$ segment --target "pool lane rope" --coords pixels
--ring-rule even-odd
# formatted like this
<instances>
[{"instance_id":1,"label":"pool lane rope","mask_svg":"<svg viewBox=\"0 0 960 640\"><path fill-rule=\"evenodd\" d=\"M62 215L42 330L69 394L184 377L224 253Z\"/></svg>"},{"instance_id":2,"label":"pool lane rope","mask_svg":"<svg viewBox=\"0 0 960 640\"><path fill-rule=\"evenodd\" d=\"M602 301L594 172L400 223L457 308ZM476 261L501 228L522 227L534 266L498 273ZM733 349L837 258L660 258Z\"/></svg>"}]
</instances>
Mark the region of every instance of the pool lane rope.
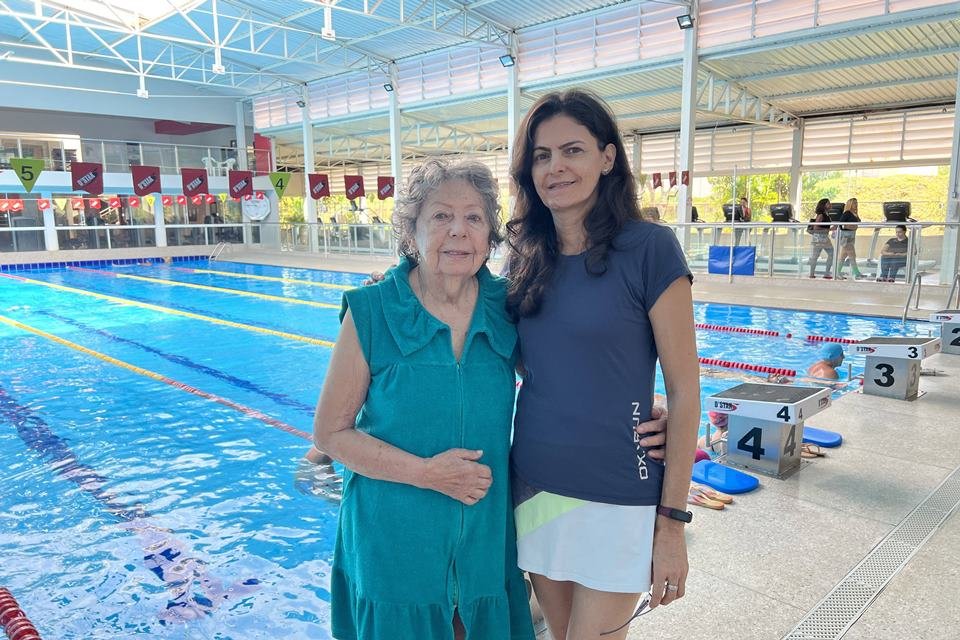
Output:
<instances>
[{"instance_id":1,"label":"pool lane rope","mask_svg":"<svg viewBox=\"0 0 960 640\"><path fill-rule=\"evenodd\" d=\"M76 271L121 279L127 279L168 286L189 288L267 300L279 302L339 310L342 307L338 304L327 303L288 297L251 292L221 287L182 282L178 281L116 273L107 271L77 267L68 267L69 270Z\"/></svg>"},{"instance_id":2,"label":"pool lane rope","mask_svg":"<svg viewBox=\"0 0 960 640\"><path fill-rule=\"evenodd\" d=\"M331 341L250 325L193 313L153 304L136 301L81 289L4 273L0 273L0 277L7 278L54 289L96 298L119 304L152 310L158 312L244 330L271 335L287 339L325 347L332 348L335 343Z\"/></svg>"},{"instance_id":3,"label":"pool lane rope","mask_svg":"<svg viewBox=\"0 0 960 640\"><path fill-rule=\"evenodd\" d=\"M198 274L212 274L222 276L266 281L291 283L312 286L342 290L349 290L355 288L354 286L319 282L308 280L269 276L257 275L209 269L200 269L181 267L172 267L173 270Z\"/></svg>"},{"instance_id":4,"label":"pool lane rope","mask_svg":"<svg viewBox=\"0 0 960 640\"><path fill-rule=\"evenodd\" d=\"M694 325L698 329L739 333L777 337L782 335L779 331L759 329L739 327L735 327L720 325L698 323ZM792 334L788 333L782 336L788 338L792 338Z\"/></svg>"},{"instance_id":5,"label":"pool lane rope","mask_svg":"<svg viewBox=\"0 0 960 640\"><path fill-rule=\"evenodd\" d=\"M858 339L855 339L836 337L812 335L807 335L806 340L810 342L827 342L845 344L856 344L862 341Z\"/></svg>"},{"instance_id":6,"label":"pool lane rope","mask_svg":"<svg viewBox=\"0 0 960 640\"><path fill-rule=\"evenodd\" d=\"M138 366L120 360L36 328L4 316L0 315L0 322L19 329L29 332L85 354L138 374L144 376L233 409L276 428L308 441L312 441L312 437L305 432L254 409L215 394L210 393Z\"/></svg>"},{"instance_id":7,"label":"pool lane rope","mask_svg":"<svg viewBox=\"0 0 960 640\"><path fill-rule=\"evenodd\" d=\"M8 589L0 587L0 625L9 640L41 640L39 633Z\"/></svg>"},{"instance_id":8,"label":"pool lane rope","mask_svg":"<svg viewBox=\"0 0 960 640\"><path fill-rule=\"evenodd\" d=\"M775 375L782 375L792 377L796 377L797 373L794 369L782 368L738 362L709 358L699 357L699 363L705 365L744 370Z\"/></svg>"}]
</instances>

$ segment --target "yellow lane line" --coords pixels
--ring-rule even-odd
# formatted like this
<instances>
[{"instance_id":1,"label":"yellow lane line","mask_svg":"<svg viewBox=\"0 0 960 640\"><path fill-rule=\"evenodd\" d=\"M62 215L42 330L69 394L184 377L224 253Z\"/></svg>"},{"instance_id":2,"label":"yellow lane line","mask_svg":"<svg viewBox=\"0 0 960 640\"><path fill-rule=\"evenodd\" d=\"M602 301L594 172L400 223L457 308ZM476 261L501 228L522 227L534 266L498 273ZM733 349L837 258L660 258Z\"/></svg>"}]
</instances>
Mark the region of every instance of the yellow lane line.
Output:
<instances>
[{"instance_id":1,"label":"yellow lane line","mask_svg":"<svg viewBox=\"0 0 960 640\"><path fill-rule=\"evenodd\" d=\"M210 393L155 372L112 357L36 328L4 316L0 315L0 322L8 325L37 335L67 347L138 374L213 401L260 420L272 426L307 440L311 439L309 434L290 425L269 416L255 409L232 401L219 395Z\"/></svg>"},{"instance_id":2,"label":"yellow lane line","mask_svg":"<svg viewBox=\"0 0 960 640\"><path fill-rule=\"evenodd\" d=\"M190 288L217 292L281 302L286 303L333 309L340 309L340 304L325 303L281 296L258 293L191 283L125 274L113 274L118 278L130 279L152 283Z\"/></svg>"},{"instance_id":3,"label":"yellow lane line","mask_svg":"<svg viewBox=\"0 0 960 640\"><path fill-rule=\"evenodd\" d=\"M231 277L278 282L284 282L342 290L349 290L356 287L347 285L335 284L288 278L257 275L223 271L206 269L188 269L194 273L199 273L212 274Z\"/></svg>"},{"instance_id":4,"label":"yellow lane line","mask_svg":"<svg viewBox=\"0 0 960 640\"><path fill-rule=\"evenodd\" d=\"M135 301L113 296L48 282L15 276L8 274L2 274L7 277L28 283L47 287L59 290L88 296L120 304L153 310L158 312L202 321L243 330L277 336L286 339L333 348L334 342L271 329L264 328L183 311L167 307Z\"/></svg>"}]
</instances>

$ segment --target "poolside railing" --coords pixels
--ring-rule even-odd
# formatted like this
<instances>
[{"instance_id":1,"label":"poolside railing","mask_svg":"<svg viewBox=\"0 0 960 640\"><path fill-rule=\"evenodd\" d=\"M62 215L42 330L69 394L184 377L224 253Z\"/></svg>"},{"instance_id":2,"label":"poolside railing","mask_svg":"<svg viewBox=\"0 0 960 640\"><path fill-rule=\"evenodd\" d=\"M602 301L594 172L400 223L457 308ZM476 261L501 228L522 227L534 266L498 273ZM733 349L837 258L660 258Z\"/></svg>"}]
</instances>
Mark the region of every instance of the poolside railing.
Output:
<instances>
[{"instance_id":1,"label":"poolside railing","mask_svg":"<svg viewBox=\"0 0 960 640\"><path fill-rule=\"evenodd\" d=\"M31 220L32 226L21 226L24 220L17 220L19 226L0 226L0 262L4 253L15 252L192 246L242 245L269 250L314 253L325 255L397 256L397 243L392 224L358 224L247 222L230 221L218 224L194 224L186 223L41 226ZM808 278L813 236L807 232L808 223L715 222L711 223L670 223L684 249L690 267L696 273L717 273L716 260L711 270L709 256L711 247L753 247L752 275L782 278ZM909 284L917 273L931 282L940 272L947 235L955 244L960 233L960 223L928 222L908 222L907 253L895 275L895 281ZM895 235L896 223L860 222L852 242L863 279L875 280L881 276L883 246ZM826 257L821 254L816 265L816 276L852 278L850 267L841 265L840 239L835 225L831 231L832 263L826 265Z\"/></svg>"}]
</instances>

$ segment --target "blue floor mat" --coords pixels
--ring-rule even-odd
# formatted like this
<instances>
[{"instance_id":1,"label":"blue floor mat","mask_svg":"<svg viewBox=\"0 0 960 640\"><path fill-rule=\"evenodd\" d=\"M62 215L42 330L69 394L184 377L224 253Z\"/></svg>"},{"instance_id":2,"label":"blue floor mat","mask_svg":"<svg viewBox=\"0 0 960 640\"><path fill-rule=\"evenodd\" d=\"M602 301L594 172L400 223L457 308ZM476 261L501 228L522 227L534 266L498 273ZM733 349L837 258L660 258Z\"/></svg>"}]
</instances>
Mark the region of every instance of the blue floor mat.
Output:
<instances>
[{"instance_id":1,"label":"blue floor mat","mask_svg":"<svg viewBox=\"0 0 960 640\"><path fill-rule=\"evenodd\" d=\"M712 461L703 460L694 464L692 478L694 482L707 485L717 490L731 494L744 493L756 489L759 485L759 480L755 477L743 472Z\"/></svg>"},{"instance_id":2,"label":"blue floor mat","mask_svg":"<svg viewBox=\"0 0 960 640\"><path fill-rule=\"evenodd\" d=\"M842 435L838 433L826 430L805 426L803 430L803 442L815 444L822 447L831 448L837 447L841 445L843 440Z\"/></svg>"}]
</instances>

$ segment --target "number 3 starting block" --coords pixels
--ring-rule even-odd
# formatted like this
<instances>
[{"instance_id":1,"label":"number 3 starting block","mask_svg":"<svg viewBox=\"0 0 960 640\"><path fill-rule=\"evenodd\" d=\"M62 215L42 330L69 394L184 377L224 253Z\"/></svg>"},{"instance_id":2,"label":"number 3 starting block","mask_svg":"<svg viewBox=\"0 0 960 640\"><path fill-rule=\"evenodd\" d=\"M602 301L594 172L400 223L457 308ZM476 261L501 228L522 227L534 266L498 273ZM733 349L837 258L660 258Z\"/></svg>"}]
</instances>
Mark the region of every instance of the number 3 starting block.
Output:
<instances>
[{"instance_id":1,"label":"number 3 starting block","mask_svg":"<svg viewBox=\"0 0 960 640\"><path fill-rule=\"evenodd\" d=\"M748 469L783 479L800 467L803 424L804 420L831 406L831 390L827 388L771 384L745 383L706 398L707 409L728 414L727 454L724 463Z\"/></svg>"},{"instance_id":2,"label":"number 3 starting block","mask_svg":"<svg viewBox=\"0 0 960 640\"><path fill-rule=\"evenodd\" d=\"M921 360L940 351L941 343L940 338L920 337L871 337L854 345L855 353L866 356L864 376L863 393L899 399L914 400L918 394Z\"/></svg>"}]
</instances>

